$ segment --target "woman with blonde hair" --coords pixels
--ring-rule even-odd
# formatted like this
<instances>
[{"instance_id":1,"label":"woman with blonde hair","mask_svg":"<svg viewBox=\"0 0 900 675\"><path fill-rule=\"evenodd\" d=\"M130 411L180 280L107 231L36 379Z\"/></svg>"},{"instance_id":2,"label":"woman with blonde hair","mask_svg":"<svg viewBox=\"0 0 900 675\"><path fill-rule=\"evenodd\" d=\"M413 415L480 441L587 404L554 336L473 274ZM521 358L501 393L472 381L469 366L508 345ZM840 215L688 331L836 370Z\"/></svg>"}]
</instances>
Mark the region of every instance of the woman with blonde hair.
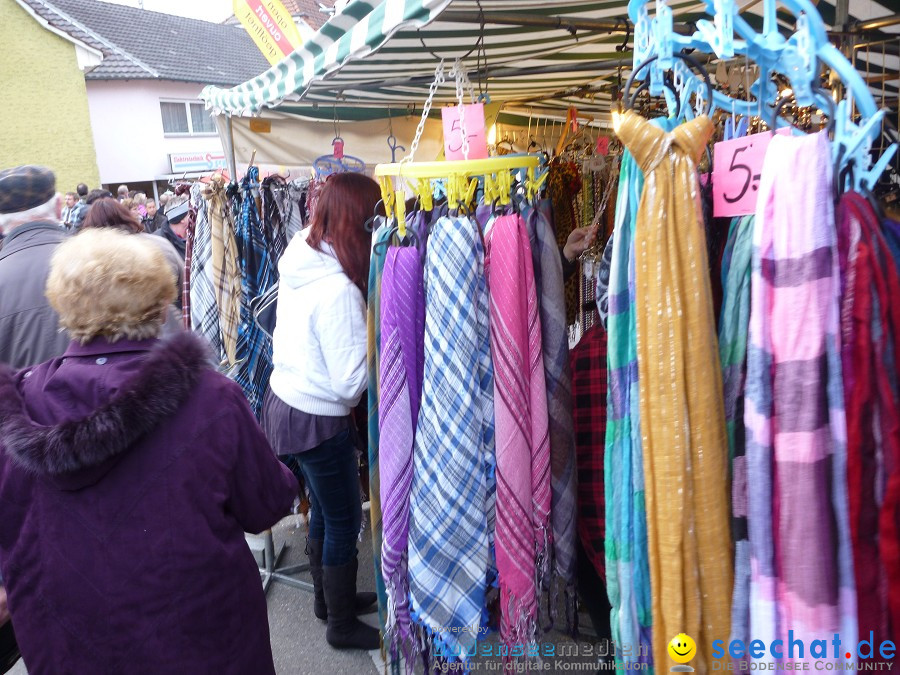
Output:
<instances>
[{"instance_id":1,"label":"woman with blonde hair","mask_svg":"<svg viewBox=\"0 0 900 675\"><path fill-rule=\"evenodd\" d=\"M158 338L165 313L175 295L174 278L159 248L142 238L109 229L91 229L61 244L52 258L46 295L73 341L63 356L22 371L0 370L0 565L22 655L29 673L209 672L274 673L265 599L256 565L243 533L263 531L287 515L298 490L295 477L276 458L238 386L214 370L208 345L192 333L182 332L164 341Z\"/></svg>"}]
</instances>

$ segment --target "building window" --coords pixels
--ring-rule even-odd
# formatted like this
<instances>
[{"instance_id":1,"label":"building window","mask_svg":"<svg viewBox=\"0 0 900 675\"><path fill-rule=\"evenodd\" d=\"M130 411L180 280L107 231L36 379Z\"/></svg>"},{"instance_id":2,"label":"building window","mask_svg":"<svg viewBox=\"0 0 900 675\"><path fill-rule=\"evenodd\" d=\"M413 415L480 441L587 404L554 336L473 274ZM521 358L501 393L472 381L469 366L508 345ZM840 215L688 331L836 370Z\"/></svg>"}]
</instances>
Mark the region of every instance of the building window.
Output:
<instances>
[{"instance_id":1,"label":"building window","mask_svg":"<svg viewBox=\"0 0 900 675\"><path fill-rule=\"evenodd\" d=\"M176 135L208 135L216 133L216 127L210 115L205 109L203 104L183 101L160 101L160 107L164 133Z\"/></svg>"},{"instance_id":2,"label":"building window","mask_svg":"<svg viewBox=\"0 0 900 675\"><path fill-rule=\"evenodd\" d=\"M193 133L216 133L216 128L211 116L202 103L189 103Z\"/></svg>"}]
</instances>

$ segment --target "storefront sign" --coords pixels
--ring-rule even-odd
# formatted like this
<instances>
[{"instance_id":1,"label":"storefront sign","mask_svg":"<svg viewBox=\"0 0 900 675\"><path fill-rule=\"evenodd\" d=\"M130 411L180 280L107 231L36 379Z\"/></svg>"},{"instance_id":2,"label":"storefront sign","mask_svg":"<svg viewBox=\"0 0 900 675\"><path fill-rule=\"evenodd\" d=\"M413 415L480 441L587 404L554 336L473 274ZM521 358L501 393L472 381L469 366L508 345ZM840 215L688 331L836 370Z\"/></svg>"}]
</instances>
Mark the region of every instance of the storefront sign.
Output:
<instances>
[{"instance_id":1,"label":"storefront sign","mask_svg":"<svg viewBox=\"0 0 900 675\"><path fill-rule=\"evenodd\" d=\"M196 153L189 153L169 154L171 173L213 171L219 169L227 169L227 164L224 154L198 152Z\"/></svg>"}]
</instances>

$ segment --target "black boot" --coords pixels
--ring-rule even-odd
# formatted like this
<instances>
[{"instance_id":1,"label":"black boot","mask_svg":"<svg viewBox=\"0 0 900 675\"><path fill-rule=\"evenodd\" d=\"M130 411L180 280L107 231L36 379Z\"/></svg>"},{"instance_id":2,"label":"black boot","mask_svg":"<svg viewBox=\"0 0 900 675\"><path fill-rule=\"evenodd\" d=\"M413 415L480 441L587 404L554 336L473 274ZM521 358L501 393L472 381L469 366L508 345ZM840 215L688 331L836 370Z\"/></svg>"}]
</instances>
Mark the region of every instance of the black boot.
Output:
<instances>
[{"instance_id":1,"label":"black boot","mask_svg":"<svg viewBox=\"0 0 900 675\"><path fill-rule=\"evenodd\" d=\"M323 540L307 539L307 547L306 551L309 558L310 570L314 588L314 613L316 618L323 621L327 621L327 606L324 593L322 564ZM377 595L373 592L357 592L356 597L355 609L357 615L371 613L377 610Z\"/></svg>"},{"instance_id":2,"label":"black boot","mask_svg":"<svg viewBox=\"0 0 900 675\"><path fill-rule=\"evenodd\" d=\"M5 673L12 669L13 665L19 660L20 656L18 647L11 622L8 621L0 627L0 673Z\"/></svg>"},{"instance_id":3,"label":"black boot","mask_svg":"<svg viewBox=\"0 0 900 675\"><path fill-rule=\"evenodd\" d=\"M372 650L380 648L380 637L379 630L360 622L356 617L356 579L358 563L355 557L345 565L323 567L324 589L328 613L326 640L334 648L350 648Z\"/></svg>"}]
</instances>

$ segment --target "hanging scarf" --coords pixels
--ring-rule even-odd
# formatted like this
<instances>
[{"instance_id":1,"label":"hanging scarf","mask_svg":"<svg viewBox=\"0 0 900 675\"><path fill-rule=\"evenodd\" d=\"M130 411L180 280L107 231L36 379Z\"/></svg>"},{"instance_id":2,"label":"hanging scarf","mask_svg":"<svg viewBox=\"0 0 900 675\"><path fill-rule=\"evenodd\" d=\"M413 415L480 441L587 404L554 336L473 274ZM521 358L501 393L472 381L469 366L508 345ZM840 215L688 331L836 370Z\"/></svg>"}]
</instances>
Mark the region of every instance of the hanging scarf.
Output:
<instances>
[{"instance_id":1,"label":"hanging scarf","mask_svg":"<svg viewBox=\"0 0 900 675\"><path fill-rule=\"evenodd\" d=\"M751 552L750 635L768 644L775 639L787 640L789 631L806 643L839 632L843 643L856 645L856 612L847 504L846 439L840 353L839 314L839 271L831 191L831 154L825 133L799 137L773 136L762 168L753 239L751 306L745 397L748 527Z\"/></svg>"},{"instance_id":2,"label":"hanging scarf","mask_svg":"<svg viewBox=\"0 0 900 675\"><path fill-rule=\"evenodd\" d=\"M838 212L839 233L854 231L858 234L842 240L855 245L848 257L852 262L852 274L848 277L846 297L853 298L842 318L843 334L852 340L849 352L852 378L845 377L844 388L847 413L849 511L858 606L858 635L868 639L869 630L874 633L874 645L900 638L900 468L900 395L897 389L896 375L900 353L900 281L890 249L879 228L878 218L865 198L855 192L843 195Z\"/></svg>"},{"instance_id":3,"label":"hanging scarf","mask_svg":"<svg viewBox=\"0 0 900 675\"><path fill-rule=\"evenodd\" d=\"M209 222L211 233L211 270L226 365L233 366L237 360L237 341L241 302L241 273L238 261L238 252L230 206L226 195L224 178L219 174L215 174L211 179L203 194L207 201Z\"/></svg>"},{"instance_id":4,"label":"hanging scarf","mask_svg":"<svg viewBox=\"0 0 900 675\"><path fill-rule=\"evenodd\" d=\"M611 606L611 631L614 644L632 646L627 650L617 650L616 658L619 663L653 665L651 635L652 613L648 557L637 358L634 271L634 225L643 185L643 174L626 149L620 168L608 292L608 381L607 420L604 459L604 482L606 517L606 570L607 592Z\"/></svg>"},{"instance_id":5,"label":"hanging scarf","mask_svg":"<svg viewBox=\"0 0 900 675\"><path fill-rule=\"evenodd\" d=\"M379 438L379 459L383 533L381 564L387 593L387 604L385 640L395 658L402 652L409 670L413 666L415 653L408 599L408 568L407 545L409 529L409 495L412 482L414 437L419 413L424 362L424 299L423 272L417 248L392 248L388 250L383 273L380 305L382 346L380 363Z\"/></svg>"},{"instance_id":6,"label":"hanging scarf","mask_svg":"<svg viewBox=\"0 0 900 675\"><path fill-rule=\"evenodd\" d=\"M255 321L251 309L251 301L266 292L278 281L276 264L271 259L261 227L254 192L259 187L257 167L251 167L241 182L242 200L236 239L240 250L241 290L240 323L238 329L237 354L239 362L235 380L241 387L257 417L261 414L262 403L272 369L272 340Z\"/></svg>"},{"instance_id":7,"label":"hanging scarf","mask_svg":"<svg viewBox=\"0 0 900 675\"><path fill-rule=\"evenodd\" d=\"M413 482L410 495L409 572L411 614L441 654L473 653L480 627L484 624L485 595L490 567L489 533L494 527L494 452L493 371L491 362L488 297L484 269L484 252L477 229L469 219L442 217L435 225L429 239L425 271L425 357L422 399L415 441Z\"/></svg>"},{"instance_id":8,"label":"hanging scarf","mask_svg":"<svg viewBox=\"0 0 900 675\"><path fill-rule=\"evenodd\" d=\"M667 661L666 647L671 637L683 631L696 639L699 655L694 667L712 668L712 641L730 632L730 593L733 570L728 517L726 429L703 223L699 209L696 164L712 131L712 123L703 115L666 133L633 112L627 112L618 134L644 172L645 183L636 221L635 240L635 270L638 364L640 375L640 411L651 583L653 588L653 653L658 668Z\"/></svg>"},{"instance_id":9,"label":"hanging scarf","mask_svg":"<svg viewBox=\"0 0 900 675\"><path fill-rule=\"evenodd\" d=\"M573 374L572 383L573 400L577 402L573 411L578 476L577 501L579 538L590 561L601 578L605 578L605 540L606 534L605 519L604 450L606 430L608 381L607 362L607 332L600 326L596 326L586 332L570 354Z\"/></svg>"},{"instance_id":10,"label":"hanging scarf","mask_svg":"<svg viewBox=\"0 0 900 675\"><path fill-rule=\"evenodd\" d=\"M746 645L750 643L749 620L750 556L747 534L747 468L745 456L744 413L744 387L746 376L747 342L749 326L752 245L754 226L754 216L745 216L732 220L723 256L722 273L723 302L719 330L719 352L722 371L726 426L731 464L732 488L732 534L735 544L735 568L732 600L731 639L743 640Z\"/></svg>"},{"instance_id":11,"label":"hanging scarf","mask_svg":"<svg viewBox=\"0 0 900 675\"><path fill-rule=\"evenodd\" d=\"M581 177L577 164L557 158L549 165L548 191L552 205L553 223L556 234L558 246L562 248L565 244L569 235L578 225L574 206L576 198L582 187ZM578 315L579 303L578 280L574 275L565 283L565 292L567 325L573 323Z\"/></svg>"},{"instance_id":12,"label":"hanging scarf","mask_svg":"<svg viewBox=\"0 0 900 675\"><path fill-rule=\"evenodd\" d=\"M900 222L887 217L882 219L882 232L896 265L900 268Z\"/></svg>"},{"instance_id":13,"label":"hanging scarf","mask_svg":"<svg viewBox=\"0 0 900 675\"><path fill-rule=\"evenodd\" d=\"M540 315L544 372L549 423L551 463L551 509L555 571L566 584L567 627L573 630L575 615L575 586L577 574L576 541L576 466L572 402L572 385L565 318L563 274L559 252L551 224L540 210L525 204L523 211L531 244L532 258ZM551 613L556 610L555 593L551 597Z\"/></svg>"},{"instance_id":14,"label":"hanging scarf","mask_svg":"<svg viewBox=\"0 0 900 675\"><path fill-rule=\"evenodd\" d=\"M379 463L379 386L381 335L381 312L380 308L382 277L385 261L385 249L380 244L388 239L390 229L381 220L381 224L375 231L372 238L373 246L370 261L368 284L367 320L368 406L368 436L370 515L375 573L375 586L378 599L379 618L383 636L386 628L387 595L382 571L381 554L383 548L381 494Z\"/></svg>"},{"instance_id":15,"label":"hanging scarf","mask_svg":"<svg viewBox=\"0 0 900 675\"><path fill-rule=\"evenodd\" d=\"M195 195L199 198L199 193L192 192L189 209L193 216L185 228L185 257L183 262L182 279L176 302L181 304L182 325L185 330L191 330L191 305L190 300L191 276L195 231L197 223L197 208L193 199Z\"/></svg>"},{"instance_id":16,"label":"hanging scarf","mask_svg":"<svg viewBox=\"0 0 900 675\"><path fill-rule=\"evenodd\" d=\"M262 216L262 229L269 255L273 261L277 264L286 249L288 241L286 234L286 229L279 206L279 195L287 192L287 186L286 179L280 176L270 176L262 180L261 188Z\"/></svg>"},{"instance_id":17,"label":"hanging scarf","mask_svg":"<svg viewBox=\"0 0 900 675\"><path fill-rule=\"evenodd\" d=\"M219 309L216 305L216 297L212 279L212 250L210 244L210 230L206 198L209 187L197 182L191 192L191 201L197 205L196 216L193 224L188 230L188 246L189 256L185 258L185 286L184 293L187 300L183 307L186 330L192 329L207 339L212 346L217 358L221 360L223 356L222 333L219 327Z\"/></svg>"},{"instance_id":18,"label":"hanging scarf","mask_svg":"<svg viewBox=\"0 0 900 675\"><path fill-rule=\"evenodd\" d=\"M545 578L550 533L550 456L546 384L541 343L541 328L531 253L524 222L519 215L504 215L496 219L491 230L485 262L490 298L491 349L494 366L494 401L496 434L497 500L495 544L501 596L501 641L510 648L532 644L536 641L539 585Z\"/></svg>"}]
</instances>

